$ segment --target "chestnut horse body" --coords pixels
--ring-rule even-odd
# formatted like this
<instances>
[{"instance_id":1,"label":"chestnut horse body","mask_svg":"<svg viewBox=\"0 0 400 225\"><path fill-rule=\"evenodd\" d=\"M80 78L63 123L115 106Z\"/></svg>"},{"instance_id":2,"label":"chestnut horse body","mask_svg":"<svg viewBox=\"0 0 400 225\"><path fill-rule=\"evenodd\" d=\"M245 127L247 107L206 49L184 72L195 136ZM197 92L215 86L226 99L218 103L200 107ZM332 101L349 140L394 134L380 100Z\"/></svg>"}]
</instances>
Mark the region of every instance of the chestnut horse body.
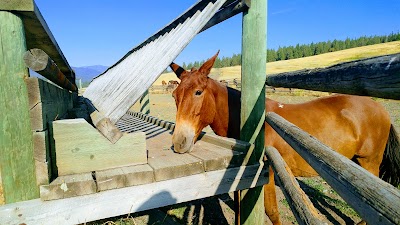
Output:
<instances>
[{"instance_id":1,"label":"chestnut horse body","mask_svg":"<svg viewBox=\"0 0 400 225\"><path fill-rule=\"evenodd\" d=\"M336 151L357 163L370 172L377 176L381 175L386 180L397 186L400 182L400 157L399 140L391 123L388 112L378 103L367 97L344 95L335 95L300 104L283 104L266 98L266 110L276 113L296 125ZM202 129L209 125L217 135L240 139L240 92L225 86L207 76L218 54L207 61L197 70L186 71L172 62L171 67L182 81L173 93L177 107L176 124L173 136L174 150L179 153L183 153L191 151ZM265 122L265 145L275 147L289 166L295 176L312 176L319 175ZM274 224L281 224L279 217L275 192L274 177L272 169L270 169L270 182L264 186L265 211Z\"/></svg>"}]
</instances>

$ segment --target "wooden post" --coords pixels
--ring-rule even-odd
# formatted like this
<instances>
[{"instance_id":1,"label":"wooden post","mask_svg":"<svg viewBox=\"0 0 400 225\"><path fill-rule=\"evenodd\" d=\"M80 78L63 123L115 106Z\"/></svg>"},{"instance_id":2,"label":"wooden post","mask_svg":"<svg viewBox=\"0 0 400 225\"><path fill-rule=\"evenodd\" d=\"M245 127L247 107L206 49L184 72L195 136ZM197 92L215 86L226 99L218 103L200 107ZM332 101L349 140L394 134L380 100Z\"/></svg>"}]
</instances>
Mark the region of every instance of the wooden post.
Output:
<instances>
[{"instance_id":1,"label":"wooden post","mask_svg":"<svg viewBox=\"0 0 400 225\"><path fill-rule=\"evenodd\" d=\"M251 5L248 11L243 13L242 56L242 70L241 79L242 85L241 108L241 140L256 144L250 159L250 164L262 160L264 145L264 128L265 106L265 83L266 75L265 76L266 67L266 0L252 0ZM241 224L247 224L251 225L264 223L264 211L263 186L243 191L240 194L240 207L239 220Z\"/></svg>"},{"instance_id":2,"label":"wooden post","mask_svg":"<svg viewBox=\"0 0 400 225\"><path fill-rule=\"evenodd\" d=\"M0 167L1 181L0 192L3 192L5 203L9 203L31 199L39 197L39 189L36 184L36 180L33 147L33 141L29 113L27 88L24 81L28 76L28 71L24 64L23 55L26 50L26 46L24 29L22 21L20 17L12 13L5 11L0 11L0 89L0 122Z\"/></svg>"},{"instance_id":3,"label":"wooden post","mask_svg":"<svg viewBox=\"0 0 400 225\"><path fill-rule=\"evenodd\" d=\"M140 112L146 114L150 114L150 107L149 92L147 89L140 99Z\"/></svg>"}]
</instances>

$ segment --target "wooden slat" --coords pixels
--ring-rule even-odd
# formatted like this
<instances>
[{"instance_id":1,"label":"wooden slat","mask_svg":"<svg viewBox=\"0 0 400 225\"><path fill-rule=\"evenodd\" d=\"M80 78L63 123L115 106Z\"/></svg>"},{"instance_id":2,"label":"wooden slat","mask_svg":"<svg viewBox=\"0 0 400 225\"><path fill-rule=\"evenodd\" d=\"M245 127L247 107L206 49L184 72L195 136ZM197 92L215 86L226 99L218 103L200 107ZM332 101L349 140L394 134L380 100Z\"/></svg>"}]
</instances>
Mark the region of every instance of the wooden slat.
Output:
<instances>
[{"instance_id":1,"label":"wooden slat","mask_svg":"<svg viewBox=\"0 0 400 225\"><path fill-rule=\"evenodd\" d=\"M320 224L325 224L322 220L321 216L315 208L312 203L308 197L300 187L289 167L275 148L271 147L266 147L266 154L281 184L281 188L296 218L298 223L302 225L305 224L315 225Z\"/></svg>"},{"instance_id":2,"label":"wooden slat","mask_svg":"<svg viewBox=\"0 0 400 225\"><path fill-rule=\"evenodd\" d=\"M245 158L246 154L242 152L233 151L229 149L224 148L202 141L196 142L194 150L190 154L202 160L206 172L207 171L211 171L216 170L225 169L229 167L236 167L241 166Z\"/></svg>"},{"instance_id":3,"label":"wooden slat","mask_svg":"<svg viewBox=\"0 0 400 225\"><path fill-rule=\"evenodd\" d=\"M101 170L118 167L125 166L143 164L147 163L146 146L144 133L140 132L128 134L124 134L118 142L114 144L111 143L83 119L74 119L70 120L61 120L53 122L53 135L54 136L58 170L59 175L63 175Z\"/></svg>"},{"instance_id":4,"label":"wooden slat","mask_svg":"<svg viewBox=\"0 0 400 225\"><path fill-rule=\"evenodd\" d=\"M96 181L98 186L98 190L101 191L125 187L150 183L154 182L154 178L153 169L149 165L145 164L146 165L138 165L118 168L100 171L96 171Z\"/></svg>"},{"instance_id":5,"label":"wooden slat","mask_svg":"<svg viewBox=\"0 0 400 225\"><path fill-rule=\"evenodd\" d=\"M148 164L153 168L155 176L155 180L159 181L177 178L205 172L202 160L193 156L189 154L178 154L173 152L170 148L171 143L167 142L171 139L171 135L167 133L162 133L154 137L147 140L147 144L149 151L148 160Z\"/></svg>"},{"instance_id":6,"label":"wooden slat","mask_svg":"<svg viewBox=\"0 0 400 225\"><path fill-rule=\"evenodd\" d=\"M268 171L261 165L250 166L207 172L190 176L169 180L142 185L110 190L94 194L64 199L49 201L42 201L39 199L0 206L0 224L20 224L24 223L28 225L35 224L77 224L134 212L137 212L145 210L207 197L220 194L261 185L265 184L269 179L263 175Z\"/></svg>"},{"instance_id":7,"label":"wooden slat","mask_svg":"<svg viewBox=\"0 0 400 225\"><path fill-rule=\"evenodd\" d=\"M73 99L76 98L76 94L71 93L66 90L60 88L50 83L35 77L31 77L25 80L28 90L28 94L31 126L33 131L43 131L48 129L48 123L52 121L66 117L68 113L68 110L73 108Z\"/></svg>"},{"instance_id":8,"label":"wooden slat","mask_svg":"<svg viewBox=\"0 0 400 225\"><path fill-rule=\"evenodd\" d=\"M96 185L91 173L84 173L82 174L77 174L73 175L61 176L57 178L49 184L40 186L40 198L45 201L50 200L60 199L91 194L96 193Z\"/></svg>"},{"instance_id":9,"label":"wooden slat","mask_svg":"<svg viewBox=\"0 0 400 225\"><path fill-rule=\"evenodd\" d=\"M341 155L289 122L285 120L280 116L274 113L268 112L266 120L283 139L304 158L332 188L369 224L400 224L400 191L396 188L375 176L342 155Z\"/></svg>"},{"instance_id":10,"label":"wooden slat","mask_svg":"<svg viewBox=\"0 0 400 225\"><path fill-rule=\"evenodd\" d=\"M338 64L330 67L307 70L303 70L267 76L266 84L276 87L297 88L311 90L331 92L359 95L363 95L391 99L400 99L400 54L391 55L376 57Z\"/></svg>"}]
</instances>

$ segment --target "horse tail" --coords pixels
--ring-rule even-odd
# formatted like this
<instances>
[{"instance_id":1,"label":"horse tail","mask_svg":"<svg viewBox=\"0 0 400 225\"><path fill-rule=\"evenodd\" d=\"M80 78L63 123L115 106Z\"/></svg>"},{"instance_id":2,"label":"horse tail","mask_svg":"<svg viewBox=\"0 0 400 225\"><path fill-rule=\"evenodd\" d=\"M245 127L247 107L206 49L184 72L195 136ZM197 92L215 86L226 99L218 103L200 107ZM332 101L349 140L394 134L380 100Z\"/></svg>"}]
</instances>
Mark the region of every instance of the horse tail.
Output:
<instances>
[{"instance_id":1,"label":"horse tail","mask_svg":"<svg viewBox=\"0 0 400 225\"><path fill-rule=\"evenodd\" d=\"M394 124L391 124L390 131L382 161L380 167L380 173L379 175L381 179L391 184L396 187L400 187L400 140L398 135L393 125Z\"/></svg>"}]
</instances>

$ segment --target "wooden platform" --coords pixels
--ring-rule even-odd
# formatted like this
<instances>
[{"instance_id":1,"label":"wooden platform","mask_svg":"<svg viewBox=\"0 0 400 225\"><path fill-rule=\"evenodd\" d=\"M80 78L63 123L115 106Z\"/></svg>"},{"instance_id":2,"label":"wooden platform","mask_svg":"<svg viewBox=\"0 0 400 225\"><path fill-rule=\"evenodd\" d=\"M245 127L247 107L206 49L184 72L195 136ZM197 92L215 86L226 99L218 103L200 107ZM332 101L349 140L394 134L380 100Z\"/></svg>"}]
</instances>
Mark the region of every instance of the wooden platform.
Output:
<instances>
[{"instance_id":1,"label":"wooden platform","mask_svg":"<svg viewBox=\"0 0 400 225\"><path fill-rule=\"evenodd\" d=\"M40 189L42 200L52 200L90 194L107 190L151 183L199 174L212 171L223 170L228 168L244 166L246 153L252 146L248 143L232 139L219 137L215 135L202 134L201 138L195 145L194 149L191 153L183 154L179 154L172 151L172 135L174 124L169 122L163 121L145 114L130 112L122 117L116 125L121 131L129 133L140 131L146 133L147 160L148 164L122 167L104 170L100 170L72 175L64 175L59 177L49 184L42 185Z\"/></svg>"},{"instance_id":2,"label":"wooden platform","mask_svg":"<svg viewBox=\"0 0 400 225\"><path fill-rule=\"evenodd\" d=\"M117 168L80 174L61 176L48 185L41 185L41 199L38 199L0 206L0 224L76 224L164 206L262 185L268 182L268 169L262 162L251 165L242 165L246 160L246 153L252 145L237 140L219 137L214 135L203 134L192 152L187 154L176 154L171 149L172 131L174 124L150 116L137 113L128 113L116 124L123 132L131 132L142 131L146 133L148 156L148 164Z\"/></svg>"}]
</instances>

